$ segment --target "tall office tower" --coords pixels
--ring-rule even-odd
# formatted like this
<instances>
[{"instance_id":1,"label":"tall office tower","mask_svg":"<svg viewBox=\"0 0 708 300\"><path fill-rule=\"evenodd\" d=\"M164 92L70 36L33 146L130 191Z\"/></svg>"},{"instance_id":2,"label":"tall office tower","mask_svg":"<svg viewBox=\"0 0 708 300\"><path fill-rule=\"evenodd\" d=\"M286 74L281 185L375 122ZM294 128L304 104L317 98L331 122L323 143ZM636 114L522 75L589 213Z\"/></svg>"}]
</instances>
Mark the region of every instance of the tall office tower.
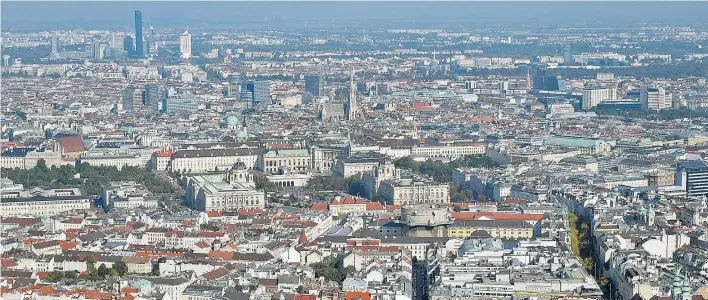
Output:
<instances>
[{"instance_id":1,"label":"tall office tower","mask_svg":"<svg viewBox=\"0 0 708 300\"><path fill-rule=\"evenodd\" d=\"M570 45L566 45L564 48L563 53L564 61L567 65L567 63L572 63L573 61L572 52L571 54L571 49Z\"/></svg>"},{"instance_id":2,"label":"tall office tower","mask_svg":"<svg viewBox=\"0 0 708 300\"><path fill-rule=\"evenodd\" d=\"M241 74L230 74L228 77L228 82L227 95L231 97L240 97L243 88L244 76Z\"/></svg>"},{"instance_id":3,"label":"tall office tower","mask_svg":"<svg viewBox=\"0 0 708 300\"><path fill-rule=\"evenodd\" d=\"M616 89L602 88L585 88L582 93L582 108L587 110L591 109L595 107L600 103L604 101L616 98Z\"/></svg>"},{"instance_id":4,"label":"tall office tower","mask_svg":"<svg viewBox=\"0 0 708 300\"><path fill-rule=\"evenodd\" d=\"M123 49L124 47L124 37L122 34L114 32L111 33L110 46L112 48Z\"/></svg>"},{"instance_id":5,"label":"tall office tower","mask_svg":"<svg viewBox=\"0 0 708 300\"><path fill-rule=\"evenodd\" d=\"M96 59L103 59L105 55L105 46L96 42L93 42L92 45L93 58Z\"/></svg>"},{"instance_id":6,"label":"tall office tower","mask_svg":"<svg viewBox=\"0 0 708 300\"><path fill-rule=\"evenodd\" d=\"M150 107L155 110L159 110L160 103L162 98L162 94L157 84L146 84L143 90L143 104Z\"/></svg>"},{"instance_id":7,"label":"tall office tower","mask_svg":"<svg viewBox=\"0 0 708 300\"><path fill-rule=\"evenodd\" d=\"M305 91L316 97L320 97L324 96L324 81L321 75L312 74L305 76Z\"/></svg>"},{"instance_id":8,"label":"tall office tower","mask_svg":"<svg viewBox=\"0 0 708 300\"><path fill-rule=\"evenodd\" d=\"M356 99L357 93L357 88L354 82L354 71L352 66L350 73L350 87L349 85L350 90L347 108L347 114L348 120L352 120L356 119L357 115L357 112L358 108Z\"/></svg>"},{"instance_id":9,"label":"tall office tower","mask_svg":"<svg viewBox=\"0 0 708 300\"><path fill-rule=\"evenodd\" d=\"M508 81L502 81L498 83L498 89L503 92L509 90L510 88L510 82Z\"/></svg>"},{"instance_id":10,"label":"tall office tower","mask_svg":"<svg viewBox=\"0 0 708 300\"><path fill-rule=\"evenodd\" d=\"M666 91L662 88L645 88L640 91L640 100L642 104L642 109L649 109L658 111L672 107L672 100L670 95L667 95Z\"/></svg>"},{"instance_id":11,"label":"tall office tower","mask_svg":"<svg viewBox=\"0 0 708 300\"><path fill-rule=\"evenodd\" d=\"M190 58L192 53L191 36L188 31L188 26L184 33L180 36L180 56L184 59L188 59Z\"/></svg>"},{"instance_id":12,"label":"tall office tower","mask_svg":"<svg viewBox=\"0 0 708 300\"><path fill-rule=\"evenodd\" d=\"M151 56L156 53L155 49L154 49L156 46L154 42L155 40L155 34L154 29L151 25L150 27L148 37L145 44L146 44L146 54L147 56Z\"/></svg>"},{"instance_id":13,"label":"tall office tower","mask_svg":"<svg viewBox=\"0 0 708 300\"><path fill-rule=\"evenodd\" d=\"M132 56L135 51L133 39L131 36L125 36L123 42L123 50L127 52L129 56Z\"/></svg>"},{"instance_id":14,"label":"tall office tower","mask_svg":"<svg viewBox=\"0 0 708 300\"><path fill-rule=\"evenodd\" d=\"M51 52L53 53L57 53L59 50L59 39L57 36L53 36L50 38L51 48Z\"/></svg>"},{"instance_id":15,"label":"tall office tower","mask_svg":"<svg viewBox=\"0 0 708 300\"><path fill-rule=\"evenodd\" d=\"M677 163L674 185L681 186L686 192L687 196L702 196L708 194L708 167L703 161L686 161Z\"/></svg>"},{"instance_id":16,"label":"tall office tower","mask_svg":"<svg viewBox=\"0 0 708 300\"><path fill-rule=\"evenodd\" d=\"M10 58L12 58L8 55L4 55L2 56L3 60L3 66L9 66L10 64Z\"/></svg>"},{"instance_id":17,"label":"tall office tower","mask_svg":"<svg viewBox=\"0 0 708 300\"><path fill-rule=\"evenodd\" d=\"M143 91L133 86L129 86L124 90L122 102L123 110L126 111L132 111L138 109L142 105L143 97Z\"/></svg>"},{"instance_id":18,"label":"tall office tower","mask_svg":"<svg viewBox=\"0 0 708 300\"><path fill-rule=\"evenodd\" d=\"M145 41L143 41L143 13L137 9L135 12L135 57L140 58L145 57L145 54L143 46L145 45Z\"/></svg>"},{"instance_id":19,"label":"tall office tower","mask_svg":"<svg viewBox=\"0 0 708 300\"><path fill-rule=\"evenodd\" d=\"M253 91L252 106L262 106L271 104L270 85L269 81L253 81Z\"/></svg>"}]
</instances>

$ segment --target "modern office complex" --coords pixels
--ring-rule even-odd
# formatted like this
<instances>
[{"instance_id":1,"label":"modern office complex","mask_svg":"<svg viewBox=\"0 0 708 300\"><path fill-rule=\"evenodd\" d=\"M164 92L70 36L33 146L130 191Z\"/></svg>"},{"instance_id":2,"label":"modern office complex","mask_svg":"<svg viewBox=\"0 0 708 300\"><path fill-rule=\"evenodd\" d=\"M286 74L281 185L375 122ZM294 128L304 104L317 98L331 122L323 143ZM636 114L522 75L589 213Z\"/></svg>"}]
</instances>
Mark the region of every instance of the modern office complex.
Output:
<instances>
[{"instance_id":1,"label":"modern office complex","mask_svg":"<svg viewBox=\"0 0 708 300\"><path fill-rule=\"evenodd\" d=\"M186 114L196 112L198 109L198 101L195 94L189 93L167 93L167 96L164 100L162 109L164 113L171 114Z\"/></svg>"},{"instance_id":2,"label":"modern office complex","mask_svg":"<svg viewBox=\"0 0 708 300\"><path fill-rule=\"evenodd\" d=\"M645 88L640 91L640 100L642 104L643 109L649 109L658 111L660 110L667 109L672 107L672 99L671 94L667 94L663 88Z\"/></svg>"},{"instance_id":3,"label":"modern office complex","mask_svg":"<svg viewBox=\"0 0 708 300\"><path fill-rule=\"evenodd\" d=\"M688 196L701 196L708 195L708 167L703 161L686 161L677 163L675 178L675 184L682 187Z\"/></svg>"},{"instance_id":4,"label":"modern office complex","mask_svg":"<svg viewBox=\"0 0 708 300\"><path fill-rule=\"evenodd\" d=\"M324 81L322 75L311 74L313 75L305 75L305 92L309 93L313 96L318 97L324 96Z\"/></svg>"}]
</instances>

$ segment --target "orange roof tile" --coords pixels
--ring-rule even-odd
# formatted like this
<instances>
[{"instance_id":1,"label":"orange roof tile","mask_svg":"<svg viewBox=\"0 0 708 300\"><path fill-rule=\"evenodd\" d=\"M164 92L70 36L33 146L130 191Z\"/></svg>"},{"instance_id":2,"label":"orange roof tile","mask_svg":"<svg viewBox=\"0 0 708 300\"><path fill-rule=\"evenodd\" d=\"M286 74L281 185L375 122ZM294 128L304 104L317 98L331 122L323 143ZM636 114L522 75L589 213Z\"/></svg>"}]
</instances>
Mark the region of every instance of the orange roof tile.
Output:
<instances>
[{"instance_id":1,"label":"orange roof tile","mask_svg":"<svg viewBox=\"0 0 708 300\"><path fill-rule=\"evenodd\" d=\"M62 253L63 252L73 249L81 243L78 242L63 241L59 244L61 244Z\"/></svg>"},{"instance_id":2,"label":"orange roof tile","mask_svg":"<svg viewBox=\"0 0 708 300\"><path fill-rule=\"evenodd\" d=\"M321 203L316 203L311 206L311 210L323 211L328 210L328 204L325 202L319 202Z\"/></svg>"},{"instance_id":3,"label":"orange roof tile","mask_svg":"<svg viewBox=\"0 0 708 300\"><path fill-rule=\"evenodd\" d=\"M345 298L345 300L371 300L371 294L368 292L347 292Z\"/></svg>"},{"instance_id":4,"label":"orange roof tile","mask_svg":"<svg viewBox=\"0 0 708 300\"><path fill-rule=\"evenodd\" d=\"M232 260L233 258L233 254L232 252L218 251L210 251L208 255L209 258L216 258L224 260Z\"/></svg>"},{"instance_id":5,"label":"orange roof tile","mask_svg":"<svg viewBox=\"0 0 708 300\"><path fill-rule=\"evenodd\" d=\"M376 210L385 210L385 207L379 202L367 202L366 205L366 209L367 211Z\"/></svg>"}]
</instances>

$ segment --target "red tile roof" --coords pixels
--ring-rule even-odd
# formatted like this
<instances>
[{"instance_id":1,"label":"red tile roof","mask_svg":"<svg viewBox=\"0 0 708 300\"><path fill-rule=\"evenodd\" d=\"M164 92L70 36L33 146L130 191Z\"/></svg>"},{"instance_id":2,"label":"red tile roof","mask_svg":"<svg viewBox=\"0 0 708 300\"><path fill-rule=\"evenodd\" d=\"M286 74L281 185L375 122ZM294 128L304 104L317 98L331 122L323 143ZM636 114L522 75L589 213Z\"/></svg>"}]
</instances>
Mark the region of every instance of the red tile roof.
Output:
<instances>
[{"instance_id":1,"label":"red tile roof","mask_svg":"<svg viewBox=\"0 0 708 300\"><path fill-rule=\"evenodd\" d=\"M345 298L345 300L371 300L371 294L368 292L347 292Z\"/></svg>"},{"instance_id":2,"label":"red tile roof","mask_svg":"<svg viewBox=\"0 0 708 300\"><path fill-rule=\"evenodd\" d=\"M527 204L528 202L528 201L520 199L508 198L501 202L501 204L511 204L520 205Z\"/></svg>"},{"instance_id":3,"label":"red tile roof","mask_svg":"<svg viewBox=\"0 0 708 300\"><path fill-rule=\"evenodd\" d=\"M321 203L316 203L311 206L311 210L324 211L328 210L328 204L325 202L319 202Z\"/></svg>"},{"instance_id":4,"label":"red tile roof","mask_svg":"<svg viewBox=\"0 0 708 300\"><path fill-rule=\"evenodd\" d=\"M165 150L153 152L153 154L151 155L158 157L171 157L174 153L175 152L171 149L165 149Z\"/></svg>"},{"instance_id":5,"label":"red tile roof","mask_svg":"<svg viewBox=\"0 0 708 300\"><path fill-rule=\"evenodd\" d=\"M4 224L17 224L21 227L25 227L40 223L42 219L38 218L27 218L15 217L11 217L9 218L5 218L0 221Z\"/></svg>"},{"instance_id":6,"label":"red tile roof","mask_svg":"<svg viewBox=\"0 0 708 300\"><path fill-rule=\"evenodd\" d=\"M18 265L16 261L12 260L5 259L1 260L0 261L0 268L10 268L15 267Z\"/></svg>"},{"instance_id":7,"label":"red tile roof","mask_svg":"<svg viewBox=\"0 0 708 300\"><path fill-rule=\"evenodd\" d=\"M350 205L361 204L365 204L365 203L361 198L350 196L342 196L344 197L339 197L334 199L330 204L330 207L334 205Z\"/></svg>"},{"instance_id":8,"label":"red tile roof","mask_svg":"<svg viewBox=\"0 0 708 300\"><path fill-rule=\"evenodd\" d=\"M216 258L224 260L232 260L233 258L233 254L232 252L216 251L210 251L208 255L209 258Z\"/></svg>"},{"instance_id":9,"label":"red tile roof","mask_svg":"<svg viewBox=\"0 0 708 300\"><path fill-rule=\"evenodd\" d=\"M82 152L86 150L82 140L81 136L65 136L56 140L61 144L64 153L69 153Z\"/></svg>"},{"instance_id":10,"label":"red tile roof","mask_svg":"<svg viewBox=\"0 0 708 300\"><path fill-rule=\"evenodd\" d=\"M386 209L383 204L382 204L379 202L367 202L366 205L366 209L367 211L376 210L386 210Z\"/></svg>"},{"instance_id":11,"label":"red tile roof","mask_svg":"<svg viewBox=\"0 0 708 300\"><path fill-rule=\"evenodd\" d=\"M224 232L214 231L200 231L198 235L199 237L210 238L215 238L224 237L225 235L225 233Z\"/></svg>"}]
</instances>

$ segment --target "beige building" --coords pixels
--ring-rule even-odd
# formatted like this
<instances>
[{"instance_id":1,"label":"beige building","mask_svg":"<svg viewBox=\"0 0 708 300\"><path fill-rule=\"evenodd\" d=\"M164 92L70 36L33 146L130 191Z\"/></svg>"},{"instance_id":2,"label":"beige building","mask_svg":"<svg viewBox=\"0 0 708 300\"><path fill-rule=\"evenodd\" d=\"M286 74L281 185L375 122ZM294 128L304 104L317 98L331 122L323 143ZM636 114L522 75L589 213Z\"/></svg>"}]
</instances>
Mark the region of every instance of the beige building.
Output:
<instances>
[{"instance_id":1,"label":"beige building","mask_svg":"<svg viewBox=\"0 0 708 300\"><path fill-rule=\"evenodd\" d=\"M438 183L426 178L413 174L409 174L403 178L398 178L389 180L385 180L380 183L377 193L387 204L400 205L425 204L444 204L450 202L449 187L448 183Z\"/></svg>"},{"instance_id":2,"label":"beige building","mask_svg":"<svg viewBox=\"0 0 708 300\"><path fill-rule=\"evenodd\" d=\"M329 209L332 215L353 214L364 213L366 210L366 202L359 198L348 196L344 197L338 196L329 204Z\"/></svg>"},{"instance_id":3,"label":"beige building","mask_svg":"<svg viewBox=\"0 0 708 300\"><path fill-rule=\"evenodd\" d=\"M456 159L468 155L485 155L485 148L484 144L478 143L472 143L456 142L454 143L431 145L422 145L411 147L411 155L421 156L431 158L437 158Z\"/></svg>"},{"instance_id":4,"label":"beige building","mask_svg":"<svg viewBox=\"0 0 708 300\"><path fill-rule=\"evenodd\" d=\"M126 256L122 258L122 261L125 262L128 268L128 273L142 274L146 274L151 272L152 268L152 264L150 262L149 258L145 257Z\"/></svg>"},{"instance_id":5,"label":"beige building","mask_svg":"<svg viewBox=\"0 0 708 300\"><path fill-rule=\"evenodd\" d=\"M384 156L381 154L373 152L366 153L358 153L343 159L336 159L332 172L343 177L348 177L368 172L372 172L376 170Z\"/></svg>"},{"instance_id":6,"label":"beige building","mask_svg":"<svg viewBox=\"0 0 708 300\"><path fill-rule=\"evenodd\" d=\"M517 239L529 239L534 237L534 226L523 220L456 220L448 229L448 237L461 238L467 238L471 236L474 231L485 231L494 238Z\"/></svg>"},{"instance_id":7,"label":"beige building","mask_svg":"<svg viewBox=\"0 0 708 300\"><path fill-rule=\"evenodd\" d=\"M230 169L226 175L203 175L190 177L186 189L186 198L193 208L200 211L254 209L265 207L265 193L256 189L252 172L247 168L245 164L238 162Z\"/></svg>"},{"instance_id":8,"label":"beige building","mask_svg":"<svg viewBox=\"0 0 708 300\"><path fill-rule=\"evenodd\" d=\"M169 164L169 170L178 171L185 173L204 173L213 172L218 169L221 170L226 170L237 162L242 162L250 170L254 169L258 166L259 156L264 151L260 149L241 148L237 149L212 149L190 150L181 150L174 153Z\"/></svg>"},{"instance_id":9,"label":"beige building","mask_svg":"<svg viewBox=\"0 0 708 300\"><path fill-rule=\"evenodd\" d=\"M273 174L278 173L280 168L291 170L294 172L305 172L311 170L311 155L307 149L289 149L285 150L269 150L263 153L258 163L259 167L258 169L264 172Z\"/></svg>"},{"instance_id":10,"label":"beige building","mask_svg":"<svg viewBox=\"0 0 708 300\"><path fill-rule=\"evenodd\" d=\"M1 196L0 211L0 216L5 217L25 215L50 216L58 214L66 211L83 210L90 209L91 205L89 198L82 191L77 188L55 189L44 190L40 188L33 188L29 190L19 190L3 191Z\"/></svg>"},{"instance_id":11,"label":"beige building","mask_svg":"<svg viewBox=\"0 0 708 300\"><path fill-rule=\"evenodd\" d=\"M642 109L649 109L659 111L659 110L668 109L672 108L672 98L671 94L666 92L663 88L645 88L640 91L640 100L642 104Z\"/></svg>"},{"instance_id":12,"label":"beige building","mask_svg":"<svg viewBox=\"0 0 708 300\"><path fill-rule=\"evenodd\" d=\"M346 151L346 145L314 145L311 147L312 163L312 171L319 172L328 171L332 170L334 166L335 160L342 156Z\"/></svg>"}]
</instances>

